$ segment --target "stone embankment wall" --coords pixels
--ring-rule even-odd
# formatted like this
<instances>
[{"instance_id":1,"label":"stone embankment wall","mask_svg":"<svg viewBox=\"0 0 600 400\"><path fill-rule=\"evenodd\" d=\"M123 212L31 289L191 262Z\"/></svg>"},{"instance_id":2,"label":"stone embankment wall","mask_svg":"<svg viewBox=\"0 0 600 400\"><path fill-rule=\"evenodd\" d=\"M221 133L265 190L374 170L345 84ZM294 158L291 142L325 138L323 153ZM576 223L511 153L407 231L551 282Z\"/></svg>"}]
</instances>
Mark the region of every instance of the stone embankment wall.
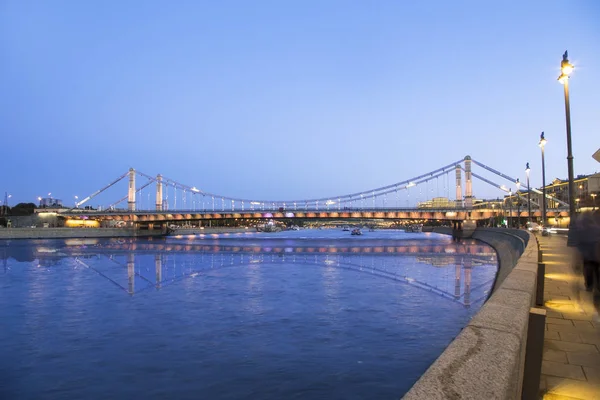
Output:
<instances>
[{"instance_id":1,"label":"stone embankment wall","mask_svg":"<svg viewBox=\"0 0 600 400\"><path fill-rule=\"evenodd\" d=\"M499 268L492 295L470 322L422 376L403 398L408 400L421 399L517 399L521 397L522 380L530 307L534 306L535 300L538 259L537 239L527 231L508 229L478 228L471 237L487 243L497 250L499 262Z\"/></svg>"},{"instance_id":2,"label":"stone embankment wall","mask_svg":"<svg viewBox=\"0 0 600 400\"><path fill-rule=\"evenodd\" d=\"M92 238L115 237L162 236L161 230L151 231L140 231L131 229L119 228L0 228L0 239L43 239L66 238Z\"/></svg>"}]
</instances>

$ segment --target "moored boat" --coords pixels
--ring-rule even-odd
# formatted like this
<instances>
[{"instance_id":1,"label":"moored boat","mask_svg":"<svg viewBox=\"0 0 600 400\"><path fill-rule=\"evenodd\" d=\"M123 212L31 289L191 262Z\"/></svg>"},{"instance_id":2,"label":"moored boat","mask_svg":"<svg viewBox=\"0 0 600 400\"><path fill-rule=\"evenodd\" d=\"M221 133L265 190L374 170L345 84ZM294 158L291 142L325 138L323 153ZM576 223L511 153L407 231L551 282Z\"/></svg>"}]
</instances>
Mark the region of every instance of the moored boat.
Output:
<instances>
[{"instance_id":1,"label":"moored boat","mask_svg":"<svg viewBox=\"0 0 600 400\"><path fill-rule=\"evenodd\" d=\"M411 224L413 225L408 225L405 229L406 232L418 233L422 232L423 225L421 224Z\"/></svg>"}]
</instances>

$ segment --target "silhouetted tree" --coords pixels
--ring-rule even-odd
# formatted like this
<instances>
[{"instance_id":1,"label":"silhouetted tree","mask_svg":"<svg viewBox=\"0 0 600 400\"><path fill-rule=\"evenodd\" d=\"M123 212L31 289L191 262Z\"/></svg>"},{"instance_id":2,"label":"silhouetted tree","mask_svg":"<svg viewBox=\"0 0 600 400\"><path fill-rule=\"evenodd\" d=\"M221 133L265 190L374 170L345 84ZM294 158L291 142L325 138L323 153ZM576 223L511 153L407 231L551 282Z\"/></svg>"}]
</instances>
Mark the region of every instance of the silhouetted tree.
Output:
<instances>
[{"instance_id":1,"label":"silhouetted tree","mask_svg":"<svg viewBox=\"0 0 600 400\"><path fill-rule=\"evenodd\" d=\"M9 215L20 216L25 216L34 214L36 207L34 203L18 203L13 207L9 209Z\"/></svg>"}]
</instances>

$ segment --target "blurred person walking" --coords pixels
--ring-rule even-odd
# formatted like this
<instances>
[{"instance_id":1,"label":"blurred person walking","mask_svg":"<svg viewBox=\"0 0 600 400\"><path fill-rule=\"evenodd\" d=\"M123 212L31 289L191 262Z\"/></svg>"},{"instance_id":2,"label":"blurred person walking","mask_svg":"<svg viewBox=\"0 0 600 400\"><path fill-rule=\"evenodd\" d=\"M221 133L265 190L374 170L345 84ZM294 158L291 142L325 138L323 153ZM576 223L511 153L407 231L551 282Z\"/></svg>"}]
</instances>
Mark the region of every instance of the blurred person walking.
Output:
<instances>
[{"instance_id":1,"label":"blurred person walking","mask_svg":"<svg viewBox=\"0 0 600 400\"><path fill-rule=\"evenodd\" d=\"M570 229L568 242L577 248L583 261L583 272L586 291L594 291L595 296L600 296L600 210L595 212L586 212L579 216L572 227L573 233Z\"/></svg>"}]
</instances>

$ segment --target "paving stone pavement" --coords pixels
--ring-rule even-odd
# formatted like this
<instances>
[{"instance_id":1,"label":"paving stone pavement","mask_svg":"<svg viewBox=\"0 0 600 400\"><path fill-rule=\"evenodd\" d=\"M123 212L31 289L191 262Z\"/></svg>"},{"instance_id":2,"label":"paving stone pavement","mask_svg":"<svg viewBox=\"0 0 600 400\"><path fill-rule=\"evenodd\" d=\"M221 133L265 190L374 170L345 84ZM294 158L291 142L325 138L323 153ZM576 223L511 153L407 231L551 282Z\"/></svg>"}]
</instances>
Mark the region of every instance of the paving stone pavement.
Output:
<instances>
[{"instance_id":1,"label":"paving stone pavement","mask_svg":"<svg viewBox=\"0 0 600 400\"><path fill-rule=\"evenodd\" d=\"M558 235L544 237L537 235L546 268L544 294L545 306L547 313L542 366L542 373L540 381L540 399L551 400L583 399L600 400L600 298L594 303L594 293L585 291L581 269L581 264L574 249L566 246L566 237Z\"/></svg>"}]
</instances>

